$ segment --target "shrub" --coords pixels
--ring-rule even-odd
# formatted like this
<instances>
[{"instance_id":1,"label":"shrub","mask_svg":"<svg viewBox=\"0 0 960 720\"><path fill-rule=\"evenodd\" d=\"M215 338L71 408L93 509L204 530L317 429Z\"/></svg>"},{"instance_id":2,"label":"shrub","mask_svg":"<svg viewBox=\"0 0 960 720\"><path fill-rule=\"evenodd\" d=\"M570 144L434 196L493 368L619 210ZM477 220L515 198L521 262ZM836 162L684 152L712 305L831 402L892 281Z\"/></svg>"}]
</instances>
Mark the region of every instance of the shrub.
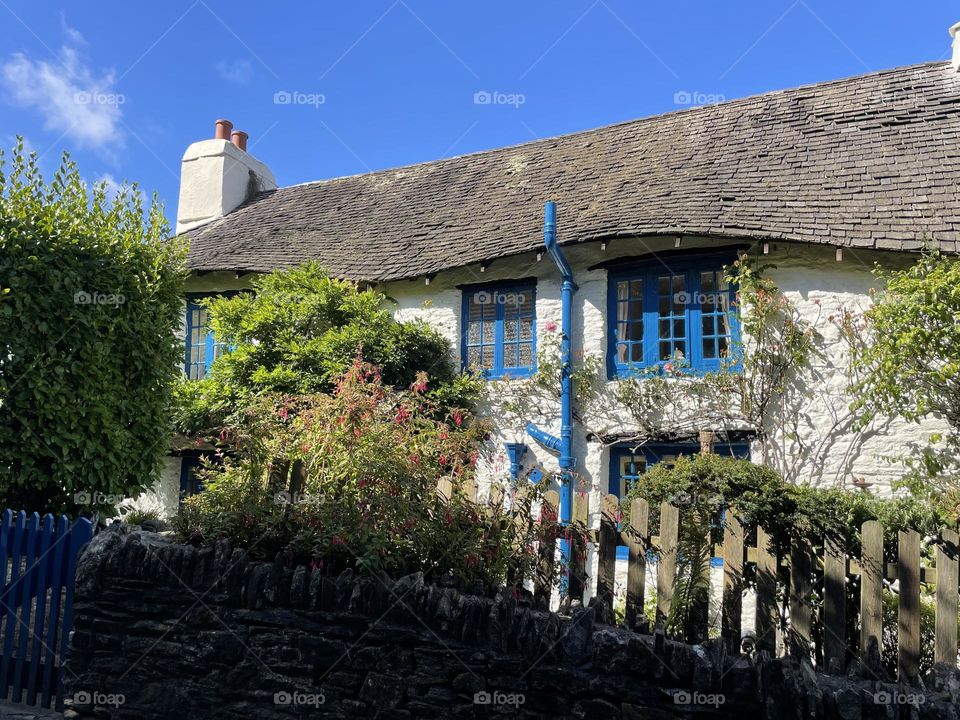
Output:
<instances>
[{"instance_id":1,"label":"shrub","mask_svg":"<svg viewBox=\"0 0 960 720\"><path fill-rule=\"evenodd\" d=\"M57 512L95 511L112 512L115 497L136 495L153 483L167 448L170 398L183 348L175 335L181 316L182 249L169 239L162 209L155 201L146 211L137 187L125 188L111 202L102 183L88 191L75 164L65 155L52 182L46 183L39 172L35 153L25 158L21 139L6 167L0 154L0 454L0 492L5 506ZM93 506L80 503L78 498L93 498Z\"/></svg>"},{"instance_id":2,"label":"shrub","mask_svg":"<svg viewBox=\"0 0 960 720\"><path fill-rule=\"evenodd\" d=\"M330 277L318 264L308 264L259 276L253 282L253 291L227 297L212 297L204 301L216 338L231 349L216 359L203 381L184 381L178 395L177 427L191 435L231 422L257 397L267 395L300 395L331 392L340 376L349 369L357 355L378 367L384 383L391 388L407 388L420 373L427 373L431 397L441 409L468 405L478 392L478 382L459 374L452 364L449 343L440 333L422 322L397 322L384 307L388 298L372 289L360 290L354 283Z\"/></svg>"},{"instance_id":3,"label":"shrub","mask_svg":"<svg viewBox=\"0 0 960 720\"><path fill-rule=\"evenodd\" d=\"M205 472L205 492L187 499L173 523L182 539L203 545L224 536L258 556L272 557L279 551L300 562L310 562L333 573L347 567L398 574L422 570L429 578L453 577L465 584L479 583L488 589L533 572L536 562L534 541L554 520L524 524L502 509L467 502L457 493L449 500L437 493L438 480L447 479L455 489L471 481L487 428L463 409L441 410L431 398L425 374L415 379L410 390L397 391L387 385L376 368L357 359L330 395L264 396L250 411L250 421L227 438L244 452L240 458L224 457L222 467L210 465Z\"/></svg>"},{"instance_id":4,"label":"shrub","mask_svg":"<svg viewBox=\"0 0 960 720\"><path fill-rule=\"evenodd\" d=\"M779 554L786 555L794 541L804 538L819 552L826 537L834 538L853 556L860 554L860 528L866 520L878 520L884 525L886 561L896 560L897 534L901 529L912 528L925 535L938 536L941 526L950 525L949 519L935 508L911 498L882 499L868 492L852 492L836 489L820 489L786 483L770 468L743 460L708 454L678 457L675 465L657 464L641 476L623 501L625 512L635 497L645 498L651 506L651 534L659 531L659 505L665 501L677 506L681 513L677 569L677 582L667 630L694 641L705 623L702 613L707 601L706 563L713 543L722 543L722 530L729 513L735 513L742 524L747 542L755 542L757 525L763 525ZM755 566L747 565L744 573L747 584L755 583ZM822 587L820 576L814 578L814 588ZM821 592L816 590L815 604L822 603Z\"/></svg>"}]
</instances>

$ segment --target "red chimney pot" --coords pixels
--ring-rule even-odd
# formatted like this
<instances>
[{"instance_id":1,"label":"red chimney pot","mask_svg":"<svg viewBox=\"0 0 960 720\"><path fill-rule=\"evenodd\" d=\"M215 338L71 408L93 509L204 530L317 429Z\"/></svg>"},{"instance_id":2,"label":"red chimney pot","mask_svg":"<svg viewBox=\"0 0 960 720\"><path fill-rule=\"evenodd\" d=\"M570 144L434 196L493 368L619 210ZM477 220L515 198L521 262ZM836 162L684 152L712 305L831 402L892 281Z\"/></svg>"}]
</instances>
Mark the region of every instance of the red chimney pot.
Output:
<instances>
[{"instance_id":1,"label":"red chimney pot","mask_svg":"<svg viewBox=\"0 0 960 720\"><path fill-rule=\"evenodd\" d=\"M234 145L243 151L246 151L247 146L248 134L247 132L237 130L232 133L231 139Z\"/></svg>"},{"instance_id":2,"label":"red chimney pot","mask_svg":"<svg viewBox=\"0 0 960 720\"><path fill-rule=\"evenodd\" d=\"M214 139L223 140L229 140L233 126L231 121L224 119L217 119L215 126L215 132Z\"/></svg>"}]
</instances>

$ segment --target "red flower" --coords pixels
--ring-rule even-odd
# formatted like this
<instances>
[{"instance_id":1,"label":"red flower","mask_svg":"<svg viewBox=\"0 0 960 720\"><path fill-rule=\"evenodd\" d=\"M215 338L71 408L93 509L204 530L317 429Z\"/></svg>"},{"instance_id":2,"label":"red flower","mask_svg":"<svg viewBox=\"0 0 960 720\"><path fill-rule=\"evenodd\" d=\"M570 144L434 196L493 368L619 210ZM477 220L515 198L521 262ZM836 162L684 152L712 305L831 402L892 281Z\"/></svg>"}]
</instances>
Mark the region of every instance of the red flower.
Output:
<instances>
[{"instance_id":1,"label":"red flower","mask_svg":"<svg viewBox=\"0 0 960 720\"><path fill-rule=\"evenodd\" d=\"M552 333L556 331L558 326L554 321L546 321L545 328L548 332Z\"/></svg>"},{"instance_id":2,"label":"red flower","mask_svg":"<svg viewBox=\"0 0 960 720\"><path fill-rule=\"evenodd\" d=\"M452 417L454 422L457 427L461 427L463 422L463 417L462 413L458 410L453 412Z\"/></svg>"}]
</instances>

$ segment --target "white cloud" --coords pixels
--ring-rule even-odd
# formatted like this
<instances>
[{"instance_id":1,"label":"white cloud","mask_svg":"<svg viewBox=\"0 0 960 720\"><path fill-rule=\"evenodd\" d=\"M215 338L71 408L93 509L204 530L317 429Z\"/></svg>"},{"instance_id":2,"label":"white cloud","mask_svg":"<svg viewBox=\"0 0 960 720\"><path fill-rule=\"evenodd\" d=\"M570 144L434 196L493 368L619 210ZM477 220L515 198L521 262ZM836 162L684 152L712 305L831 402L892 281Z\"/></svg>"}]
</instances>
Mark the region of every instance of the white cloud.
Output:
<instances>
[{"instance_id":1,"label":"white cloud","mask_svg":"<svg viewBox=\"0 0 960 720\"><path fill-rule=\"evenodd\" d=\"M113 70L98 75L82 59L75 47L77 38L82 39L78 32L67 27L73 45L67 44L62 48L60 62L32 59L21 53L15 53L0 68L0 80L16 104L35 109L43 115L46 128L70 137L78 146L99 149L115 149L123 146L125 138L119 126L125 97L113 89L115 78Z\"/></svg>"},{"instance_id":2,"label":"white cloud","mask_svg":"<svg viewBox=\"0 0 960 720\"><path fill-rule=\"evenodd\" d=\"M60 23L62 31L69 41L71 43L76 46L81 46L86 45L86 41L81 32L68 25L65 14L62 10L60 16Z\"/></svg>"},{"instance_id":3,"label":"white cloud","mask_svg":"<svg viewBox=\"0 0 960 720\"><path fill-rule=\"evenodd\" d=\"M228 82L239 85L245 84L252 79L253 69L251 62L245 59L242 59L231 62L223 60L218 63L216 68L221 77Z\"/></svg>"}]
</instances>

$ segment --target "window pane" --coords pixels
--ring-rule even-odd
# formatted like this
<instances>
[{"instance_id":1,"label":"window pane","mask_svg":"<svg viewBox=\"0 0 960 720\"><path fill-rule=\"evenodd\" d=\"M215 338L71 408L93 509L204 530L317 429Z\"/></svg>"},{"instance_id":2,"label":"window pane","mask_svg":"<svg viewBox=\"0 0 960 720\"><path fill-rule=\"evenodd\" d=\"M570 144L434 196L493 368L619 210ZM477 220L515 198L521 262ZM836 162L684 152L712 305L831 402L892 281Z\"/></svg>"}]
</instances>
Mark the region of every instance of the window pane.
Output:
<instances>
[{"instance_id":1,"label":"window pane","mask_svg":"<svg viewBox=\"0 0 960 720\"><path fill-rule=\"evenodd\" d=\"M725 357L729 356L729 342L727 336L721 336L717 338L718 352L720 357Z\"/></svg>"},{"instance_id":2,"label":"window pane","mask_svg":"<svg viewBox=\"0 0 960 720\"><path fill-rule=\"evenodd\" d=\"M681 341L674 343L674 351L673 356L681 358L686 358L686 342Z\"/></svg>"},{"instance_id":3,"label":"window pane","mask_svg":"<svg viewBox=\"0 0 960 720\"><path fill-rule=\"evenodd\" d=\"M620 364L627 364L629 355L631 345L623 343L617 343L617 362Z\"/></svg>"},{"instance_id":4,"label":"window pane","mask_svg":"<svg viewBox=\"0 0 960 720\"><path fill-rule=\"evenodd\" d=\"M685 329L685 320L681 319L677 319L673 321L673 334L674 338L678 338L685 337L686 334Z\"/></svg>"},{"instance_id":5,"label":"window pane","mask_svg":"<svg viewBox=\"0 0 960 720\"><path fill-rule=\"evenodd\" d=\"M617 296L618 300L626 300L629 295L629 281L619 281L617 284Z\"/></svg>"},{"instance_id":6,"label":"window pane","mask_svg":"<svg viewBox=\"0 0 960 720\"><path fill-rule=\"evenodd\" d=\"M533 358L532 345L524 343L519 346L519 360L518 367L532 367L533 363Z\"/></svg>"},{"instance_id":7,"label":"window pane","mask_svg":"<svg viewBox=\"0 0 960 720\"><path fill-rule=\"evenodd\" d=\"M478 347L468 347L467 363L468 367L479 367L481 360L481 349Z\"/></svg>"},{"instance_id":8,"label":"window pane","mask_svg":"<svg viewBox=\"0 0 960 720\"><path fill-rule=\"evenodd\" d=\"M704 338L702 342L703 352L703 357L706 359L716 359L715 348L715 340L712 338Z\"/></svg>"},{"instance_id":9,"label":"window pane","mask_svg":"<svg viewBox=\"0 0 960 720\"><path fill-rule=\"evenodd\" d=\"M641 363L643 360L643 348L642 343L633 343L631 346L631 362L636 363Z\"/></svg>"},{"instance_id":10,"label":"window pane","mask_svg":"<svg viewBox=\"0 0 960 720\"><path fill-rule=\"evenodd\" d=\"M491 369L494 365L494 347L486 345L481 348L480 366L485 369Z\"/></svg>"},{"instance_id":11,"label":"window pane","mask_svg":"<svg viewBox=\"0 0 960 720\"><path fill-rule=\"evenodd\" d=\"M711 271L712 272L701 272L701 290L705 293L715 291L715 286L714 282L715 278L715 273Z\"/></svg>"},{"instance_id":12,"label":"window pane","mask_svg":"<svg viewBox=\"0 0 960 720\"><path fill-rule=\"evenodd\" d=\"M702 315L702 331L704 336L712 336L716 334L716 330L715 325L716 321L716 317L712 315Z\"/></svg>"},{"instance_id":13,"label":"window pane","mask_svg":"<svg viewBox=\"0 0 960 720\"><path fill-rule=\"evenodd\" d=\"M507 342L516 341L518 338L518 321L513 319L509 319L504 321L504 340Z\"/></svg>"},{"instance_id":14,"label":"window pane","mask_svg":"<svg viewBox=\"0 0 960 720\"><path fill-rule=\"evenodd\" d=\"M533 326L533 317L527 317L519 319L520 339L523 340L532 340Z\"/></svg>"},{"instance_id":15,"label":"window pane","mask_svg":"<svg viewBox=\"0 0 960 720\"><path fill-rule=\"evenodd\" d=\"M659 320L659 338L670 338L670 320Z\"/></svg>"},{"instance_id":16,"label":"window pane","mask_svg":"<svg viewBox=\"0 0 960 720\"><path fill-rule=\"evenodd\" d=\"M643 294L643 285L642 280L635 280L630 282L631 297L636 298L642 298Z\"/></svg>"},{"instance_id":17,"label":"window pane","mask_svg":"<svg viewBox=\"0 0 960 720\"><path fill-rule=\"evenodd\" d=\"M630 324L630 335L629 340L637 342L642 342L643 336L643 328L641 322L635 322Z\"/></svg>"},{"instance_id":18,"label":"window pane","mask_svg":"<svg viewBox=\"0 0 960 720\"><path fill-rule=\"evenodd\" d=\"M470 321L468 328L468 344L474 345L479 343L481 339L481 323L478 321Z\"/></svg>"},{"instance_id":19,"label":"window pane","mask_svg":"<svg viewBox=\"0 0 960 720\"><path fill-rule=\"evenodd\" d=\"M670 282L671 276L658 276L658 295L663 296L670 296Z\"/></svg>"},{"instance_id":20,"label":"window pane","mask_svg":"<svg viewBox=\"0 0 960 720\"><path fill-rule=\"evenodd\" d=\"M660 350L659 360L669 360L671 357L671 346L670 342L660 342L659 344Z\"/></svg>"}]
</instances>

